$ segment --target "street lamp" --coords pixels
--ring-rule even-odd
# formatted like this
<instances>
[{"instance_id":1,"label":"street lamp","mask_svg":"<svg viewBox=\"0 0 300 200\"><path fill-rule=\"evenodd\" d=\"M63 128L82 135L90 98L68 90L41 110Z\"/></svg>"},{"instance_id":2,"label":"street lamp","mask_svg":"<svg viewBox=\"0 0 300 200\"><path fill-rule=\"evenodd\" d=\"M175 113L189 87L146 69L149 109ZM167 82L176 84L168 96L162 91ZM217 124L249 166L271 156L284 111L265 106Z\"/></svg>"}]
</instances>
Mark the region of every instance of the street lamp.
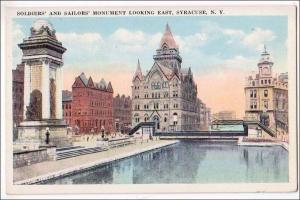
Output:
<instances>
[{"instance_id":1,"label":"street lamp","mask_svg":"<svg viewBox=\"0 0 300 200\"><path fill-rule=\"evenodd\" d=\"M48 146L50 139L49 140L50 132L49 134L49 129L47 126L46 131L46 137L45 142Z\"/></svg>"}]
</instances>

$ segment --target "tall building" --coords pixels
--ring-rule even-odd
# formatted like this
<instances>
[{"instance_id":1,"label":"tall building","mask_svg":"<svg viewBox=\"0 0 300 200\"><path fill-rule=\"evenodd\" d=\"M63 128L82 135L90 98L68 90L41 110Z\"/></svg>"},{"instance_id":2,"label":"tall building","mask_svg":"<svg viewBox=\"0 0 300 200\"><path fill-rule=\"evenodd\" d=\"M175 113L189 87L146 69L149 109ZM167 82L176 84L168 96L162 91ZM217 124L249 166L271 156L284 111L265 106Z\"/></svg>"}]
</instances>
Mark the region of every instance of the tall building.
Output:
<instances>
[{"instance_id":1,"label":"tall building","mask_svg":"<svg viewBox=\"0 0 300 200\"><path fill-rule=\"evenodd\" d=\"M113 114L115 130L118 132L127 133L131 126L131 116L132 102L130 96L126 97L125 95L120 96L119 93L117 96L113 98Z\"/></svg>"},{"instance_id":2,"label":"tall building","mask_svg":"<svg viewBox=\"0 0 300 200\"><path fill-rule=\"evenodd\" d=\"M272 129L277 132L277 137L287 140L288 138L288 74L286 73L281 74L277 77L273 75L272 67L274 63L273 62L268 51L267 51L265 47L257 66L258 66L258 74L247 76L245 87L246 106L245 111L245 118L248 119L257 120L261 122Z\"/></svg>"},{"instance_id":3,"label":"tall building","mask_svg":"<svg viewBox=\"0 0 300 200\"><path fill-rule=\"evenodd\" d=\"M16 69L12 71L13 79L13 88L12 92L13 98L13 118L14 126L18 126L23 119L23 108L24 90L24 64L19 64Z\"/></svg>"},{"instance_id":4,"label":"tall building","mask_svg":"<svg viewBox=\"0 0 300 200\"><path fill-rule=\"evenodd\" d=\"M71 125L72 117L72 92L67 90L63 90L62 93L62 103L63 113L63 117L69 127Z\"/></svg>"},{"instance_id":5,"label":"tall building","mask_svg":"<svg viewBox=\"0 0 300 200\"><path fill-rule=\"evenodd\" d=\"M103 78L100 82L94 82L91 77L87 78L83 72L81 75L76 78L72 86L72 92L71 115L71 121L70 125L74 128L76 133L99 133L103 130L106 132L111 132L113 129L113 111L112 107L113 101L113 90L112 86L110 82L107 84ZM67 108L63 109L67 112Z\"/></svg>"},{"instance_id":6,"label":"tall building","mask_svg":"<svg viewBox=\"0 0 300 200\"><path fill-rule=\"evenodd\" d=\"M145 122L150 121L155 122L157 131L178 130L200 130L200 104L197 95L197 86L194 80L191 68L182 68L182 59L179 53L179 49L174 39L168 24L167 24L158 49L153 57L154 63L150 70L145 74L142 73L140 63L138 60L137 68L132 81L132 125L134 126L141 122Z\"/></svg>"}]
</instances>

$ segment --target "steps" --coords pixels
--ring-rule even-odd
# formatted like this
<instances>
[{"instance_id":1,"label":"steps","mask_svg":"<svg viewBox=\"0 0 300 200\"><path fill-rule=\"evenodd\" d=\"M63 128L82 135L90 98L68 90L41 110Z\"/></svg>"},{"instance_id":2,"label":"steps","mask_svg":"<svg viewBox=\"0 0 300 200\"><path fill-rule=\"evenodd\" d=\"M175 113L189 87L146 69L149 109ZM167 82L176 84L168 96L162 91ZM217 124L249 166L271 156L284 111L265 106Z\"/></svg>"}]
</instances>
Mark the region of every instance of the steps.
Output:
<instances>
[{"instance_id":1,"label":"steps","mask_svg":"<svg viewBox=\"0 0 300 200\"><path fill-rule=\"evenodd\" d=\"M75 150L73 149L84 148L80 146L71 146L73 147L69 147L57 148L56 150L57 152L62 151L71 150L71 149Z\"/></svg>"},{"instance_id":2,"label":"steps","mask_svg":"<svg viewBox=\"0 0 300 200\"><path fill-rule=\"evenodd\" d=\"M82 155L90 154L105 151L107 150L107 148L99 147L83 148L85 147L78 147L74 148L70 148L66 150L60 151L57 152L56 157L57 155L57 160L60 160L65 159Z\"/></svg>"},{"instance_id":3,"label":"steps","mask_svg":"<svg viewBox=\"0 0 300 200\"><path fill-rule=\"evenodd\" d=\"M135 133L137 131L138 131L139 128L144 127L152 127L154 130L155 126L155 122L141 122L134 127L134 128L129 131L129 135L131 135Z\"/></svg>"}]
</instances>

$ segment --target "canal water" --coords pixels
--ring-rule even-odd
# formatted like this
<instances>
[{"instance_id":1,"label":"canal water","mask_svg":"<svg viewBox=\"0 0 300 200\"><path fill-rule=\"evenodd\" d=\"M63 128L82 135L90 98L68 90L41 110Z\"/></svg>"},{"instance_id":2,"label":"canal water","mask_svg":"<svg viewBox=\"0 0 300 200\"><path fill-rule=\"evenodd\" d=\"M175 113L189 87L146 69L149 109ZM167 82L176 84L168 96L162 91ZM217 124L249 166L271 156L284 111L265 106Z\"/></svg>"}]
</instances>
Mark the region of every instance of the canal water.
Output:
<instances>
[{"instance_id":1,"label":"canal water","mask_svg":"<svg viewBox=\"0 0 300 200\"><path fill-rule=\"evenodd\" d=\"M132 157L117 161L107 165L98 167L92 170L87 171L57 179L49 180L41 184L138 184L173 183L247 183L274 182L288 182L288 152L280 146L270 147L253 147L237 146L235 142L214 142L192 141L181 141L179 143L166 147L137 155Z\"/></svg>"}]
</instances>

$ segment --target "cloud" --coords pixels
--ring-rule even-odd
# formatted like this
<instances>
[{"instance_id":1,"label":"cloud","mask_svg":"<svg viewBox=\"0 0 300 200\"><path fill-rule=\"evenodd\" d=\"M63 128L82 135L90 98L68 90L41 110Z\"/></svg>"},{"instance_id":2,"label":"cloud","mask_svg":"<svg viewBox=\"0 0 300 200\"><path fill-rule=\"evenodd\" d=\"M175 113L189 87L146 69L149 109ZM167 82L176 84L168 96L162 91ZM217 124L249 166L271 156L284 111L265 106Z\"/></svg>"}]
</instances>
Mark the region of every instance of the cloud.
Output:
<instances>
[{"instance_id":1,"label":"cloud","mask_svg":"<svg viewBox=\"0 0 300 200\"><path fill-rule=\"evenodd\" d=\"M124 28L118 28L112 35L112 37L115 41L120 42L126 44L134 44L138 43L141 44L145 42L145 33L142 31L131 31Z\"/></svg>"},{"instance_id":2,"label":"cloud","mask_svg":"<svg viewBox=\"0 0 300 200\"><path fill-rule=\"evenodd\" d=\"M245 35L245 32L241 30L235 29L225 29L221 31L223 32L222 33L226 35L233 36L240 36L240 37Z\"/></svg>"},{"instance_id":3,"label":"cloud","mask_svg":"<svg viewBox=\"0 0 300 200\"><path fill-rule=\"evenodd\" d=\"M275 34L270 30L265 29L258 27L257 27L253 29L251 33L248 34L243 37L242 42L244 45L256 48L256 49L261 51L263 47L264 44L273 40L276 38Z\"/></svg>"},{"instance_id":4,"label":"cloud","mask_svg":"<svg viewBox=\"0 0 300 200\"><path fill-rule=\"evenodd\" d=\"M100 33L92 32L81 33L71 32L57 32L56 35L57 38L67 50L64 54L64 62L69 64L76 65L86 65L90 62L99 61L101 55L101 49L104 49L104 42L103 38Z\"/></svg>"},{"instance_id":5,"label":"cloud","mask_svg":"<svg viewBox=\"0 0 300 200\"><path fill-rule=\"evenodd\" d=\"M62 42L64 46L66 46L69 51L83 50L82 49L89 51L89 53L94 52L94 51L99 49L99 45L100 47L103 43L103 39L100 33L92 33L94 32L88 33L90 32L80 34L80 33L71 32L63 33L58 32L57 34L56 32L57 39Z\"/></svg>"}]
</instances>

